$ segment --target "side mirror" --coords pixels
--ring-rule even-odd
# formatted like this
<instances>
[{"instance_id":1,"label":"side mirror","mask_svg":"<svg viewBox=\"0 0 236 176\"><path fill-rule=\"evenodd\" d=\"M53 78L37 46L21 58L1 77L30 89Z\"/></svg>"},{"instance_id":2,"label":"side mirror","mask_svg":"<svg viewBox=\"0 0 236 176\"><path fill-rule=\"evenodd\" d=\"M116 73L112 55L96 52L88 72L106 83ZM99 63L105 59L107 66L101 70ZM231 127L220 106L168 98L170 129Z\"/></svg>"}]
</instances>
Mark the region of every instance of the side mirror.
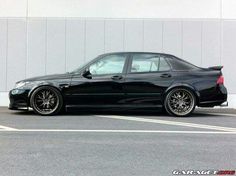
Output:
<instances>
[{"instance_id":1,"label":"side mirror","mask_svg":"<svg viewBox=\"0 0 236 176\"><path fill-rule=\"evenodd\" d=\"M92 79L92 75L88 69L84 70L84 72L82 74L82 76L88 79Z\"/></svg>"}]
</instances>

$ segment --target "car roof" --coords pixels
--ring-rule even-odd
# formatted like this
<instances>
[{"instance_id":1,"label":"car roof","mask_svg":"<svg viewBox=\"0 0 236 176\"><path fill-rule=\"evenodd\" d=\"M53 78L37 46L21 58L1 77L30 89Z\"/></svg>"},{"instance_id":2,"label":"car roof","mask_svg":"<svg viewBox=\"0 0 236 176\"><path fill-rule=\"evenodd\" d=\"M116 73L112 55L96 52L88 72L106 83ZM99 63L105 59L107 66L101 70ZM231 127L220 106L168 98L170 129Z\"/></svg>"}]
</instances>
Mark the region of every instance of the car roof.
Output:
<instances>
[{"instance_id":1,"label":"car roof","mask_svg":"<svg viewBox=\"0 0 236 176\"><path fill-rule=\"evenodd\" d=\"M149 52L108 52L110 53L105 53L100 56L104 55L117 54L154 54L168 56L178 58L176 56L169 54L163 53Z\"/></svg>"},{"instance_id":2,"label":"car roof","mask_svg":"<svg viewBox=\"0 0 236 176\"><path fill-rule=\"evenodd\" d=\"M193 64L189 62L187 62L187 61L177 57L178 56L175 56L171 54L162 53L150 52L112 52L108 53L105 53L99 56L104 56L114 54L155 54L157 55L168 56L170 60L171 58L173 61L174 62L180 61L185 63L188 64L192 65L193 66L198 67ZM178 64L182 64L184 63L180 63ZM198 68L200 68L199 66Z\"/></svg>"}]
</instances>

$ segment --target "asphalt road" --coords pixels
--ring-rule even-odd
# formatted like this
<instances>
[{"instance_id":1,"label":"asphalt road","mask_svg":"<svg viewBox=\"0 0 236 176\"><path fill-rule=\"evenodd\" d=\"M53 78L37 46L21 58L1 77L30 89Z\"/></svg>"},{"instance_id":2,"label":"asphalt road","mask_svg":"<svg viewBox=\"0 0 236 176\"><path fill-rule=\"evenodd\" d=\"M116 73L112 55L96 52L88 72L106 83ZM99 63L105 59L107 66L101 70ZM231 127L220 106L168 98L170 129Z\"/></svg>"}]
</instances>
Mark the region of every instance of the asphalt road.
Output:
<instances>
[{"instance_id":1,"label":"asphalt road","mask_svg":"<svg viewBox=\"0 0 236 176\"><path fill-rule=\"evenodd\" d=\"M211 111L199 111L188 118L174 118L157 112L147 113L148 112L137 113L91 112L93 113L79 112L74 114L60 115L52 117L43 117L35 115L31 112L19 112L9 111L5 108L0 108L0 176L66 176L127 176L131 175L146 176L167 176L172 175L173 170L189 170L187 169L200 170L210 169L219 170L236 170L236 114L232 115L218 112L211 113Z\"/></svg>"}]
</instances>

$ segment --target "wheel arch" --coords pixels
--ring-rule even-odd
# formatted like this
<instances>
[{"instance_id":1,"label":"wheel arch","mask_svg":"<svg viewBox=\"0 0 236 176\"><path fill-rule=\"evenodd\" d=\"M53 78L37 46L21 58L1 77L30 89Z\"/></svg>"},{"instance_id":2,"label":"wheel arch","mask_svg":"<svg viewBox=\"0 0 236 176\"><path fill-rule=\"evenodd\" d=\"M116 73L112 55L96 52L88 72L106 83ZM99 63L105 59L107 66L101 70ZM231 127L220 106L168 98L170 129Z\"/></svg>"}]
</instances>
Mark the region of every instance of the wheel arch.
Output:
<instances>
[{"instance_id":1,"label":"wheel arch","mask_svg":"<svg viewBox=\"0 0 236 176\"><path fill-rule=\"evenodd\" d=\"M49 83L46 83L38 85L35 86L29 91L28 96L28 103L30 107L31 105L30 104L30 100L32 95L34 91L41 87L51 87L56 89L57 90L58 90L61 95L63 99L63 105L64 103L64 97L60 88L59 89L56 85Z\"/></svg>"},{"instance_id":2,"label":"wheel arch","mask_svg":"<svg viewBox=\"0 0 236 176\"><path fill-rule=\"evenodd\" d=\"M188 84L183 83L181 84L175 84L167 88L163 94L162 98L163 102L163 104L168 93L172 90L176 88L184 88L192 92L194 95L196 99L196 105L200 104L199 103L200 95L199 91L196 90L193 86Z\"/></svg>"}]
</instances>

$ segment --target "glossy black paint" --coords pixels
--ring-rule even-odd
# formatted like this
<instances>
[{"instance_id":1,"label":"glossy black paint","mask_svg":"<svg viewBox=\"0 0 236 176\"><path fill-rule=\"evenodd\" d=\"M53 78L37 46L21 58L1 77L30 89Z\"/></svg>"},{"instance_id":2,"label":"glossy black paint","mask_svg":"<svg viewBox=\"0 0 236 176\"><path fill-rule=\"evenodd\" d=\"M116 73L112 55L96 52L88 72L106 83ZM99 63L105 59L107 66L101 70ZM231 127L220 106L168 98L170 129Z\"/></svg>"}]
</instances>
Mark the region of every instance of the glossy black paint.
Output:
<instances>
[{"instance_id":1,"label":"glossy black paint","mask_svg":"<svg viewBox=\"0 0 236 176\"><path fill-rule=\"evenodd\" d=\"M114 107L120 108L125 107L133 108L152 107L162 107L166 93L173 88L178 87L184 87L193 91L196 97L198 106L210 107L222 104L227 100L227 91L224 85L220 85L216 84L218 78L222 74L220 70L213 69L199 68L190 71L188 70L181 70L177 71L173 70L148 73L129 73L132 58L133 54L142 54L144 53L132 52L128 52L124 53L114 53L117 54L125 54L126 60L122 74L112 74L88 77L83 74L88 67L90 65L103 57L113 53L102 55L76 71L71 73L43 76L23 80L23 82L32 83L32 87L23 88L19 88L19 93L15 94L17 89L13 89L9 93L10 102L9 109L17 109L31 106L29 100L32 93L38 87L45 85L52 86L58 89L61 93L63 97L66 109L88 107L103 107L107 108ZM157 53L148 53L170 58L173 59L171 63L168 62L173 69L174 60L179 60L175 56Z\"/></svg>"}]
</instances>

